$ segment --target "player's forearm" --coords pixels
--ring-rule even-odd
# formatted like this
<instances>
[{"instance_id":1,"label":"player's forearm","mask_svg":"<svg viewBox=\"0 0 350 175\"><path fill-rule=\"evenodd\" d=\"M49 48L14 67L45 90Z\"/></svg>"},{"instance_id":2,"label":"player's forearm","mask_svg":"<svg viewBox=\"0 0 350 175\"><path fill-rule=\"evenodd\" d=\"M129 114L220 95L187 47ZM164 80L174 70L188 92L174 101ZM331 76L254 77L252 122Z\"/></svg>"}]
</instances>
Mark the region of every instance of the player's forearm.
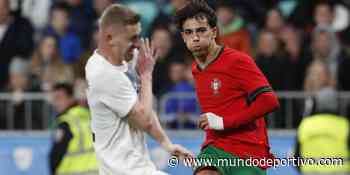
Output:
<instances>
[{"instance_id":1,"label":"player's forearm","mask_svg":"<svg viewBox=\"0 0 350 175\"><path fill-rule=\"evenodd\" d=\"M267 92L269 93L264 93L258 96L254 102L252 102L250 106L242 110L238 113L234 114L231 115L233 116L228 116L223 118L224 125L224 129L229 129L236 128L242 125L247 124L259 118L264 116L269 113L272 112L278 108L279 108L279 104L277 96L272 92Z\"/></svg>"},{"instance_id":2,"label":"player's forearm","mask_svg":"<svg viewBox=\"0 0 350 175\"><path fill-rule=\"evenodd\" d=\"M145 74L140 77L141 82L140 95L139 99L140 103L143 107L143 112L142 116L146 117L150 117L152 114L153 109L152 108L153 103L152 86L152 75L150 74Z\"/></svg>"},{"instance_id":3,"label":"player's forearm","mask_svg":"<svg viewBox=\"0 0 350 175\"><path fill-rule=\"evenodd\" d=\"M161 126L161 125L157 116L155 112L153 110L151 115L153 120L152 125L147 132L150 136L158 142L164 149L168 150L169 145L171 145L172 144L170 140Z\"/></svg>"}]
</instances>

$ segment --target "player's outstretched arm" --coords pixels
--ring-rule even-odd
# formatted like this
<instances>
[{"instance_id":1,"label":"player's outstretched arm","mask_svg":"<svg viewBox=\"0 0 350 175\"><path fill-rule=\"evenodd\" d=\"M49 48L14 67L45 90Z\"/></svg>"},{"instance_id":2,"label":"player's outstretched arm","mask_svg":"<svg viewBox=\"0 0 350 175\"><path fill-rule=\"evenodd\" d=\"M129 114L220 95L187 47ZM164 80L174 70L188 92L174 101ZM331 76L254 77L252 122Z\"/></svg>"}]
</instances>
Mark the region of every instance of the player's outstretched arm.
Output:
<instances>
[{"instance_id":1,"label":"player's outstretched arm","mask_svg":"<svg viewBox=\"0 0 350 175\"><path fill-rule=\"evenodd\" d=\"M220 116L213 113L206 113L201 115L199 121L199 127L204 130L208 129L219 130L223 130L236 128L242 125L246 124L266 115L266 114L272 112L279 107L279 103L276 95L272 92L267 92L258 96L254 102L249 106L230 116Z\"/></svg>"},{"instance_id":2,"label":"player's outstretched arm","mask_svg":"<svg viewBox=\"0 0 350 175\"><path fill-rule=\"evenodd\" d=\"M172 155L182 158L187 157L194 157L193 153L192 153L188 150L182 146L177 144L173 144L168 137L165 132L162 128L160 124L159 120L155 112L153 111L152 113L153 123L152 127L146 132L151 136L167 151Z\"/></svg>"}]
</instances>

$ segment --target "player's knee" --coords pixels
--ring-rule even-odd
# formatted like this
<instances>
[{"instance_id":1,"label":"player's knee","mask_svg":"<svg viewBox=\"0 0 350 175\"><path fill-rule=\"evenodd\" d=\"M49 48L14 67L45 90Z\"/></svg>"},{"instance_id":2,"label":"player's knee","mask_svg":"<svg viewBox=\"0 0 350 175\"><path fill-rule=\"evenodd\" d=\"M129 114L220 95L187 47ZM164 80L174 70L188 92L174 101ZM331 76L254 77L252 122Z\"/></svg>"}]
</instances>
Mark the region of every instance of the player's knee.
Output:
<instances>
[{"instance_id":1,"label":"player's knee","mask_svg":"<svg viewBox=\"0 0 350 175\"><path fill-rule=\"evenodd\" d=\"M204 168L200 170L195 173L195 175L222 175L214 168Z\"/></svg>"}]
</instances>

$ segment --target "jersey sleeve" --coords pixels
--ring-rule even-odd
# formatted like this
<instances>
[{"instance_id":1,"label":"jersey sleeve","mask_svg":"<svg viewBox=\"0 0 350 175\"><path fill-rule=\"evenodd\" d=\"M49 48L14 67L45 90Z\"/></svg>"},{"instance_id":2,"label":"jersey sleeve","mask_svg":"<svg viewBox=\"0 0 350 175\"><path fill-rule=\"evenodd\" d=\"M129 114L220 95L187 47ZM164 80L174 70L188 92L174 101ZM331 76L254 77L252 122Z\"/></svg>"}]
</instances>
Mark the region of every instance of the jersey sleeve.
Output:
<instances>
[{"instance_id":1,"label":"jersey sleeve","mask_svg":"<svg viewBox=\"0 0 350 175\"><path fill-rule=\"evenodd\" d=\"M247 100L248 104L249 104L254 101L257 96L263 93L272 91L272 89L269 83L261 71L257 66L252 58L247 55L243 54L235 54L236 57L234 62L232 63L231 76L232 76L238 81L239 85L240 88L247 93Z\"/></svg>"},{"instance_id":2,"label":"jersey sleeve","mask_svg":"<svg viewBox=\"0 0 350 175\"><path fill-rule=\"evenodd\" d=\"M119 74L102 78L101 78L99 86L100 95L99 98L101 102L113 111L120 117L125 117L133 107L137 100L137 94L135 89L132 85L131 81L127 78L127 76L122 73L119 73Z\"/></svg>"}]
</instances>

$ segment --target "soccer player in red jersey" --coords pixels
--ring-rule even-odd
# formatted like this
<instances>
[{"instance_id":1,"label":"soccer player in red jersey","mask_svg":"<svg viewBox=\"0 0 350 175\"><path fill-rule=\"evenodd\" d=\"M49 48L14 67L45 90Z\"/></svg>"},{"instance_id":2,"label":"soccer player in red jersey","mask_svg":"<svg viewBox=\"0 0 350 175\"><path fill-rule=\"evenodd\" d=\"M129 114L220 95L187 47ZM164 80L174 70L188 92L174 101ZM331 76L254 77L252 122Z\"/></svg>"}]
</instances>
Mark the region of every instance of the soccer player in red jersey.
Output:
<instances>
[{"instance_id":1,"label":"soccer player in red jersey","mask_svg":"<svg viewBox=\"0 0 350 175\"><path fill-rule=\"evenodd\" d=\"M176 23L181 32L182 37L187 47L192 53L194 60L192 71L195 81L196 91L202 112L199 121L199 127L206 132L206 137L200 153L198 157L203 158L215 158L216 162L219 158L224 158L246 160L250 158L261 160L263 159L267 160L273 158L270 150L264 116L278 108L279 104L277 97L271 88L270 85L251 57L243 53L230 48L218 45L215 40L217 36L217 20L214 10L207 5L205 1L199 0L191 0L186 6L176 12L175 19ZM215 164L217 165L195 167L194 174L199 175L214 175L218 174L225 175L251 175L255 174L262 175L266 174L266 165L260 164L256 166L242 165L230 166Z\"/></svg>"}]
</instances>

